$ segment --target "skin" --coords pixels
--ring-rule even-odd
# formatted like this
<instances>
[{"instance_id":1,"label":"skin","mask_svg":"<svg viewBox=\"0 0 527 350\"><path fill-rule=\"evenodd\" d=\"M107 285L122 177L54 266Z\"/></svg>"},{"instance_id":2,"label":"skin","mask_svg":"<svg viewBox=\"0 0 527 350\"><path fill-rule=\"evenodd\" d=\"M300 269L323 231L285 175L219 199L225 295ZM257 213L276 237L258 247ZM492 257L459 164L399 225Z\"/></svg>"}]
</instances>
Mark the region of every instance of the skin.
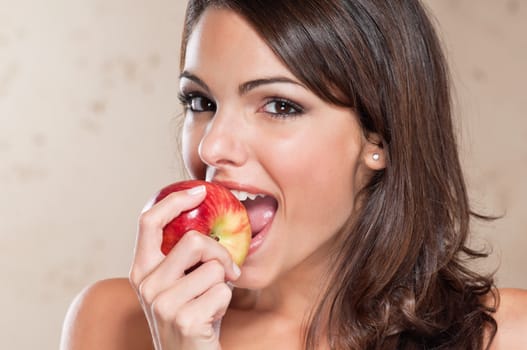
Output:
<instances>
[{"instance_id":1,"label":"skin","mask_svg":"<svg viewBox=\"0 0 527 350\"><path fill-rule=\"evenodd\" d=\"M323 277L332 247L337 243L337 232L352 213L355 195L372 171L384 167L384 153L370 141L375 135L364 136L353 112L324 102L299 82L243 19L227 10L208 9L196 26L189 41L180 87L187 105L183 134L183 154L186 167L193 177L225 182L271 195L278 201L278 210L262 245L250 254L240 272L234 265L227 251L212 239L194 232L187 234L165 258L160 251L162 227L181 212L194 207L203 200L205 193L199 190L175 193L154 206L147 206L141 215L134 259L129 278L101 281L83 291L72 304L65 321L61 345L62 350L105 349L153 349L152 338L156 349L219 349L221 345L225 349L301 349L303 319L318 297L315 287ZM493 349L521 348L521 336L527 329L527 293L519 290L503 290L501 306L496 316L500 328ZM188 275L184 271L199 262L203 264ZM214 324L221 319L221 334L214 330ZM233 282L238 288L232 292L225 281ZM372 160L374 152L381 155L380 160ZM281 103L277 98L294 102Z\"/></svg>"}]
</instances>

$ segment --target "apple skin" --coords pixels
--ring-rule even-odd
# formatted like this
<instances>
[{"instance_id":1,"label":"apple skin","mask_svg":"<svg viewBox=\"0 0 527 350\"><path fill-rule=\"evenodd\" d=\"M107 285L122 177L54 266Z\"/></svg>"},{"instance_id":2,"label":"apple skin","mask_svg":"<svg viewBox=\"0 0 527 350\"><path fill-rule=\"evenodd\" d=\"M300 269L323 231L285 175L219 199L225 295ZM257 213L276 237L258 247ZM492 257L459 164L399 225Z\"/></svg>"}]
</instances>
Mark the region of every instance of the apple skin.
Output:
<instances>
[{"instance_id":1,"label":"apple skin","mask_svg":"<svg viewBox=\"0 0 527 350\"><path fill-rule=\"evenodd\" d=\"M183 212L166 225L163 230L163 238L161 248L162 253L166 255L181 238L188 232L193 230L209 236L216 240L229 251L233 260L238 266L242 265L248 253L251 237L251 229L248 216L245 208L237 198L224 186L214 183L198 180L188 180L171 184L163 188L155 198L155 204L171 193L190 189L203 184L206 188L206 197L196 208Z\"/></svg>"}]
</instances>

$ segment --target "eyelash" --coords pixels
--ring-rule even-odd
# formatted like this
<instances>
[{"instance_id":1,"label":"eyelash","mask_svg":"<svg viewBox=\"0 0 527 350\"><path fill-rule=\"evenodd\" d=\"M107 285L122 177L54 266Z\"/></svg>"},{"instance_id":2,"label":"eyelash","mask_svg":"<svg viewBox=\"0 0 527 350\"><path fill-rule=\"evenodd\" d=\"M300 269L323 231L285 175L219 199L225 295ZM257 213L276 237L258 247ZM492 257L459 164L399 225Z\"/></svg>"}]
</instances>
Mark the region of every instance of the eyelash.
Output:
<instances>
[{"instance_id":1,"label":"eyelash","mask_svg":"<svg viewBox=\"0 0 527 350\"><path fill-rule=\"evenodd\" d=\"M216 109L215 103L201 93L193 92L188 93L179 93L178 98L181 104L185 110L189 110L192 112L196 113L212 111L214 112ZM199 109L199 110L193 106L193 102L198 101L196 100L201 99L203 104L203 102L208 105Z\"/></svg>"},{"instance_id":2,"label":"eyelash","mask_svg":"<svg viewBox=\"0 0 527 350\"><path fill-rule=\"evenodd\" d=\"M298 117L304 113L304 108L291 100L279 97L269 97L259 111L262 112L273 118L282 119ZM195 92L188 93L179 93L178 98L184 109L196 113L216 111L216 107L215 103L201 93ZM279 108L289 110L289 112L270 112L265 110L270 104L280 104ZM199 100L207 105L205 107L197 108L192 104Z\"/></svg>"},{"instance_id":3,"label":"eyelash","mask_svg":"<svg viewBox=\"0 0 527 350\"><path fill-rule=\"evenodd\" d=\"M304 113L304 108L298 104L290 100L278 97L270 97L265 103L261 110L268 115L273 118L283 119L288 118L292 118L297 117ZM271 104L281 104L281 107L284 107L289 110L294 110L289 112L283 113L285 112L269 112L264 110L266 106L268 106Z\"/></svg>"}]
</instances>

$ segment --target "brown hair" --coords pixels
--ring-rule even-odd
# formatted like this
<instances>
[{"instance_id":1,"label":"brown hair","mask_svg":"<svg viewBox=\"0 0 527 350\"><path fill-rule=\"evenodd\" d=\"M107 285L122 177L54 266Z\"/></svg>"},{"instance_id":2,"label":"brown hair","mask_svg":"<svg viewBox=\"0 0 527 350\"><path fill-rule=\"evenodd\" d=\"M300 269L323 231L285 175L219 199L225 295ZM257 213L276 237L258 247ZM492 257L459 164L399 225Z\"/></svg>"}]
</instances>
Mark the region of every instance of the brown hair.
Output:
<instances>
[{"instance_id":1,"label":"brown hair","mask_svg":"<svg viewBox=\"0 0 527 350\"><path fill-rule=\"evenodd\" d=\"M335 255L326 295L315 308L306 327L305 346L313 350L319 343L319 334L327 334L331 349L483 349L485 331L493 339L497 326L491 314L496 310L483 302L487 295L495 296L492 277L480 275L467 267L467 261L487 255L468 248L469 220L472 213L459 160L452 118L449 74L441 46L429 17L419 0L267 0L189 0L183 35L181 65L185 59L186 44L194 26L207 6L227 8L243 16L295 76L321 98L336 105L347 106L356 112L366 134L374 133L379 136L387 157L387 168L375 173L361 193L360 206L342 232L342 243Z\"/></svg>"}]
</instances>

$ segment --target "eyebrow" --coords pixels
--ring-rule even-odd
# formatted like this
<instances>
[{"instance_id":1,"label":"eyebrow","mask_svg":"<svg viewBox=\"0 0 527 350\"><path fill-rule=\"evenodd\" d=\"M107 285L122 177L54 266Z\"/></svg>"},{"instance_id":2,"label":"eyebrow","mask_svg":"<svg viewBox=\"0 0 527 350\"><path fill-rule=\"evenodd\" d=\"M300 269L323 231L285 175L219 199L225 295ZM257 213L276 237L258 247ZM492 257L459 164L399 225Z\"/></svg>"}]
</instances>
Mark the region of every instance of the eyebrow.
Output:
<instances>
[{"instance_id":1,"label":"eyebrow","mask_svg":"<svg viewBox=\"0 0 527 350\"><path fill-rule=\"evenodd\" d=\"M179 77L180 81L182 79L187 79L192 81L203 88L204 89L208 92L210 92L210 90L206 83L198 77L191 73L187 71L183 71L180 75Z\"/></svg>"},{"instance_id":2,"label":"eyebrow","mask_svg":"<svg viewBox=\"0 0 527 350\"><path fill-rule=\"evenodd\" d=\"M257 79L245 82L239 85L238 90L239 95L241 96L260 86L278 83L284 83L297 85L304 88L306 87L302 84L289 78L281 76L267 78ZM187 71L183 71L180 75L180 79L188 79L192 81L200 86L208 92L210 92L209 88L205 82L195 75Z\"/></svg>"}]
</instances>

